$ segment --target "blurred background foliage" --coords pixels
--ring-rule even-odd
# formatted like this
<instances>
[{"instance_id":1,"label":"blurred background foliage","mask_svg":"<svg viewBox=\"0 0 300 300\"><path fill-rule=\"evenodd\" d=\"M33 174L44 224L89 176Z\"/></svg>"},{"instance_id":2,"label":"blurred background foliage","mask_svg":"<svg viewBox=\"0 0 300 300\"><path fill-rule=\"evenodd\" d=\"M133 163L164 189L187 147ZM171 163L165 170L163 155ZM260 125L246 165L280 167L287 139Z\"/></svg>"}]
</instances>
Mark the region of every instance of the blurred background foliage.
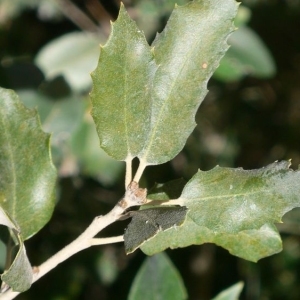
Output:
<instances>
[{"instance_id":1,"label":"blurred background foliage","mask_svg":"<svg viewBox=\"0 0 300 300\"><path fill-rule=\"evenodd\" d=\"M98 138L90 114L88 94L91 89L90 73L96 66L99 53L99 43L104 44L110 32L110 21L117 17L119 0L0 0L0 87L15 89L26 106L38 108L44 130L52 133L52 155L59 172L57 206L52 219L44 229L26 243L28 255L33 265L38 265L81 233L95 216L109 211L123 193L124 164L110 159L99 147ZM292 159L292 166L295 170L300 163L300 146L299 142L300 124L300 0L244 0L235 23L240 28L229 39L231 47L209 84L209 93L196 116L197 126L182 152L172 161L163 165L147 168L142 183L149 188L156 182L164 182L181 177L188 179L199 169L208 170L217 165L231 167L258 168L277 160ZM255 264L231 256L225 250L210 244L167 251L182 276L191 300L210 299L223 289L241 280L246 283L241 299L249 300L262 299L300 299L300 212L296 209L284 216L285 223L277 225L282 233L284 250L279 254L262 260ZM91 248L76 255L48 274L33 286L31 290L19 296L18 299L53 299L57 300L76 299L126 299L132 282L145 257L139 250L127 257L121 244ZM125 0L124 4L145 34L150 44L156 34L163 29L175 2L182 5L186 0ZM106 229L101 235L107 236L122 234L125 224L120 222ZM3 265L5 249L0 244L0 261Z\"/></svg>"}]
</instances>

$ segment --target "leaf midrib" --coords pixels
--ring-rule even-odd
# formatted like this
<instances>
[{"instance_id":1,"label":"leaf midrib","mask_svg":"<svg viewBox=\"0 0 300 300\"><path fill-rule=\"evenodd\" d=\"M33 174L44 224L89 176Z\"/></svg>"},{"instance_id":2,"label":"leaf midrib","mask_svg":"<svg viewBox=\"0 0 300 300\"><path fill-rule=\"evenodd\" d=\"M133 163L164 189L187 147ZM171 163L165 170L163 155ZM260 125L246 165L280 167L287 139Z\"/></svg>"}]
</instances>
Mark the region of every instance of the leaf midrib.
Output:
<instances>
[{"instance_id":1,"label":"leaf midrib","mask_svg":"<svg viewBox=\"0 0 300 300\"><path fill-rule=\"evenodd\" d=\"M162 118L161 117L165 108L167 104L165 103L169 103L170 98L173 92L174 86L176 86L177 80L182 70L186 65L186 61L190 59L191 54L194 50L194 47L190 47L190 50L188 51L188 55L186 55L179 72L177 72L176 78L171 85L171 87L165 101L164 101L160 111L154 127L153 128L152 133L149 138L149 142L146 145L146 150L144 154L140 159L144 162L148 163L146 159L148 155L150 148L151 148L154 141L154 137L157 131L158 126L161 122ZM196 45L198 50L198 46L200 42L201 42L199 38L194 45ZM154 47L152 47L154 55L154 59L155 57ZM154 76L153 81L154 81L156 76ZM158 68L156 72L160 69ZM152 95L151 99L154 96Z\"/></svg>"},{"instance_id":2,"label":"leaf midrib","mask_svg":"<svg viewBox=\"0 0 300 300\"><path fill-rule=\"evenodd\" d=\"M128 58L127 54L131 52L127 50L130 50L129 43L126 43L126 58L124 61L123 69L124 77L124 100L125 106L124 104L125 127L125 131L127 150L127 155L126 160L132 156L131 153L129 138L129 134L128 125L127 125L130 120L128 121L128 108L127 110L128 104L128 75L126 71L127 70L128 62ZM126 23L126 35L128 38L128 27Z\"/></svg>"},{"instance_id":3,"label":"leaf midrib","mask_svg":"<svg viewBox=\"0 0 300 300\"><path fill-rule=\"evenodd\" d=\"M180 197L179 199L183 201L183 203L185 203L189 201L196 200L205 200L214 199L229 198L243 196L247 196L259 193L270 192L270 190L268 190L264 189L266 190L261 190L253 192L242 193L234 194L230 194L220 195L212 196L200 197L202 196L188 198Z\"/></svg>"}]
</instances>

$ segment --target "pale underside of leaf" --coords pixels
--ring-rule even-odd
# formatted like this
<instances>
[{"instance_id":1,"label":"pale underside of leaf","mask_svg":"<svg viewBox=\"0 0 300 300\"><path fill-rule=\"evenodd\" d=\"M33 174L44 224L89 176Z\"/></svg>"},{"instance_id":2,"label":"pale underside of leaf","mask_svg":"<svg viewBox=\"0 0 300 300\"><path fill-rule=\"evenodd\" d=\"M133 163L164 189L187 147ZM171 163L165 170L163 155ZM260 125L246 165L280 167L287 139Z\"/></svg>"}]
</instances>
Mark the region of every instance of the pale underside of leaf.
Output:
<instances>
[{"instance_id":1,"label":"pale underside of leaf","mask_svg":"<svg viewBox=\"0 0 300 300\"><path fill-rule=\"evenodd\" d=\"M93 89L91 93L92 109L92 113L100 140L101 147L112 157L118 160L126 160L135 157L141 150L149 132L151 105L149 92L150 88L152 75L155 70L155 65L153 59L153 55L144 35L130 18L122 5L117 22L113 23L111 36L105 46L101 47L101 51L98 65L96 69L92 74L93 84Z\"/></svg>"},{"instance_id":2,"label":"pale underside of leaf","mask_svg":"<svg viewBox=\"0 0 300 300\"><path fill-rule=\"evenodd\" d=\"M280 222L283 215L290 210L300 205L299 195L300 191L300 172L289 169L290 162L281 162L272 164L262 169L252 170L235 169L218 167L206 172L200 171L186 184L179 201L189 209L185 223L177 230L171 229L166 232L161 232L141 247L149 255L163 250L168 247L174 248L179 247L185 247L192 244L200 244L208 242L213 242L227 249L233 254L249 260L256 261L261 258L281 251L281 239L273 223Z\"/></svg>"},{"instance_id":3,"label":"pale underside of leaf","mask_svg":"<svg viewBox=\"0 0 300 300\"><path fill-rule=\"evenodd\" d=\"M1 273L1 280L8 286L6 287L10 287L15 291L21 292L27 290L31 286L32 278L32 269L27 256L24 244L17 225L2 207L0 207L0 224L8 227L13 239L19 247L17 254L13 261L7 270L6 269L2 275Z\"/></svg>"},{"instance_id":4,"label":"pale underside of leaf","mask_svg":"<svg viewBox=\"0 0 300 300\"><path fill-rule=\"evenodd\" d=\"M17 224L14 224L14 222L0 205L0 224L12 229L16 230L14 231L19 231Z\"/></svg>"},{"instance_id":5,"label":"pale underside of leaf","mask_svg":"<svg viewBox=\"0 0 300 300\"><path fill-rule=\"evenodd\" d=\"M224 290L211 300L238 300L242 291L244 284L243 282L239 282L230 287L225 290Z\"/></svg>"},{"instance_id":6,"label":"pale underside of leaf","mask_svg":"<svg viewBox=\"0 0 300 300\"><path fill-rule=\"evenodd\" d=\"M155 59L158 67L153 80L153 87L151 92L152 102L151 131L142 152L138 156L142 164L146 165L155 164L160 164L172 159L183 147L187 138L195 127L195 114L207 91L207 83L228 48L226 41L227 37L234 29L232 22L237 10L237 4L234 0L224 1L208 0L210 1L197 1L191 2L184 6L175 8L164 31L157 37L153 44Z\"/></svg>"},{"instance_id":7,"label":"pale underside of leaf","mask_svg":"<svg viewBox=\"0 0 300 300\"><path fill-rule=\"evenodd\" d=\"M17 254L14 260L9 269L4 272L1 276L2 281L7 285L12 288L13 291L19 292L23 292L29 289L31 285L33 277L32 268L28 259L26 252L25 246L19 234L17 234L19 249Z\"/></svg>"},{"instance_id":8,"label":"pale underside of leaf","mask_svg":"<svg viewBox=\"0 0 300 300\"><path fill-rule=\"evenodd\" d=\"M0 138L0 204L18 226L24 240L28 238L40 230L51 217L55 204L54 191L56 180L56 171L52 163L49 148L49 143L50 135L42 132L36 111L25 108L13 91L2 89L0 91L0 125L1 129Z\"/></svg>"}]
</instances>

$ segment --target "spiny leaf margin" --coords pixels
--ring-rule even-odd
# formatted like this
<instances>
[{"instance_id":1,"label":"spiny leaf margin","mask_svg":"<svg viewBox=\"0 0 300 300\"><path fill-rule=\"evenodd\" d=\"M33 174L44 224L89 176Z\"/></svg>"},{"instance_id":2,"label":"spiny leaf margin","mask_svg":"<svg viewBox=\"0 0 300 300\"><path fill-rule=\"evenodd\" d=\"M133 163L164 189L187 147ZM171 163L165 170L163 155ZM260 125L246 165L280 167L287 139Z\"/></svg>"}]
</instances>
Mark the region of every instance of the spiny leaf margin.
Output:
<instances>
[{"instance_id":1,"label":"spiny leaf margin","mask_svg":"<svg viewBox=\"0 0 300 300\"><path fill-rule=\"evenodd\" d=\"M176 6L163 32L157 36L152 46L156 63L159 66L154 76L151 94L152 105L151 124L151 130L142 151L138 156L142 165L152 165L161 164L170 160L182 150L188 137L196 126L195 115L200 105L207 93L207 82L218 66L221 59L228 48L227 39L230 33L234 31L233 20L237 12L238 5L235 0L224 1L210 0L201 0L190 2L183 6Z\"/></svg>"},{"instance_id":2,"label":"spiny leaf margin","mask_svg":"<svg viewBox=\"0 0 300 300\"><path fill-rule=\"evenodd\" d=\"M141 151L149 130L151 109L150 95L149 94L152 75L156 69L152 53L143 33L139 30L134 21L130 18L122 3L117 21L112 24L112 32L106 44L101 47L100 55L97 68L91 74L93 82L93 89L90 95L92 106L92 114L100 141L101 148L109 155L117 160L125 160L134 158Z\"/></svg>"},{"instance_id":3,"label":"spiny leaf margin","mask_svg":"<svg viewBox=\"0 0 300 300\"><path fill-rule=\"evenodd\" d=\"M273 223L280 222L283 215L290 210L300 206L300 170L294 171L289 168L290 162L284 161L271 164L264 168L253 170L248 170L217 167L209 171L199 171L186 185L180 198L176 201L189 208L186 220L182 226L175 230L171 228L167 231L158 233L153 239L145 242L141 249L149 255L162 251L167 248L185 247L194 244L202 244L208 242L212 242L225 248L235 255L251 261L256 261L262 258L280 252L282 247L280 235Z\"/></svg>"}]
</instances>

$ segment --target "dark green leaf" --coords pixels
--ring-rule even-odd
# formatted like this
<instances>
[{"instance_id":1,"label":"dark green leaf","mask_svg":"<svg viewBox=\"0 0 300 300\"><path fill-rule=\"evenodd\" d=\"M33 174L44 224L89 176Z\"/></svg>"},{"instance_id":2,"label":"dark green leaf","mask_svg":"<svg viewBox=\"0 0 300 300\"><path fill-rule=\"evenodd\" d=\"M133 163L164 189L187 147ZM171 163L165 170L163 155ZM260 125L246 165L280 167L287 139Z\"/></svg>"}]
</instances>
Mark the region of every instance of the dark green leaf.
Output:
<instances>
[{"instance_id":1,"label":"dark green leaf","mask_svg":"<svg viewBox=\"0 0 300 300\"><path fill-rule=\"evenodd\" d=\"M238 300L241 293L244 285L243 282L239 282L223 291L220 293L215 297L211 300Z\"/></svg>"},{"instance_id":2,"label":"dark green leaf","mask_svg":"<svg viewBox=\"0 0 300 300\"><path fill-rule=\"evenodd\" d=\"M185 247L192 244L201 244L207 242L213 242L229 250L231 253L249 260L255 261L266 256L276 253L281 250L281 242L280 237L273 223L281 221L281 217L292 208L300 206L299 196L300 192L300 172L289 169L289 162L281 162L272 164L262 169L252 170L234 169L217 167L207 172L199 171L187 184L177 202L189 208L186 220L183 225L176 230L171 229L166 232L161 232L152 239L143 245L142 250L148 254L152 254L163 250L168 247L174 248L179 247Z\"/></svg>"},{"instance_id":3,"label":"dark green leaf","mask_svg":"<svg viewBox=\"0 0 300 300\"><path fill-rule=\"evenodd\" d=\"M130 19L122 4L117 22L113 23L111 36L105 46L101 47L101 51L98 65L96 69L92 74L93 84L93 89L91 94L92 106L93 106L92 113L100 140L101 147L111 156L118 160L132 159L141 151L149 130L151 103L150 101L149 90L151 86L151 77L155 69L151 50L142 32L138 29L136 24Z\"/></svg>"},{"instance_id":4,"label":"dark green leaf","mask_svg":"<svg viewBox=\"0 0 300 300\"><path fill-rule=\"evenodd\" d=\"M36 111L25 108L13 91L4 89L0 89L0 125L1 129L0 138L0 205L9 215L12 219L19 227L24 240L33 235L43 227L51 217L55 203L54 195L55 191L56 173L55 169L51 161L51 157L49 151L49 134L42 132Z\"/></svg>"},{"instance_id":5,"label":"dark green leaf","mask_svg":"<svg viewBox=\"0 0 300 300\"><path fill-rule=\"evenodd\" d=\"M147 240L151 238L156 235L160 231L164 231L172 227L176 228L175 229L183 223L186 215L187 209L186 207L159 207L161 208L144 209L146 210L134 211L130 212L132 219L125 232L124 237L125 249L127 254L135 251L139 247Z\"/></svg>"},{"instance_id":6,"label":"dark green leaf","mask_svg":"<svg viewBox=\"0 0 300 300\"><path fill-rule=\"evenodd\" d=\"M238 5L236 1L198 0L181 7L176 6L163 32L157 36L153 44L153 51L158 68L155 74L151 91L152 103L151 130L143 150L138 156L143 165L160 164L170 160L183 148L187 138L195 127L195 113L207 93L207 82L219 64L220 60L228 48L226 41L228 34L234 30L233 21L236 14Z\"/></svg>"},{"instance_id":7,"label":"dark green leaf","mask_svg":"<svg viewBox=\"0 0 300 300\"><path fill-rule=\"evenodd\" d=\"M143 299L144 300L182 300L187 299L187 293L180 275L166 254L161 253L154 256L146 258L145 262L144 262L135 278L130 291L128 299L131 300Z\"/></svg>"}]
</instances>

